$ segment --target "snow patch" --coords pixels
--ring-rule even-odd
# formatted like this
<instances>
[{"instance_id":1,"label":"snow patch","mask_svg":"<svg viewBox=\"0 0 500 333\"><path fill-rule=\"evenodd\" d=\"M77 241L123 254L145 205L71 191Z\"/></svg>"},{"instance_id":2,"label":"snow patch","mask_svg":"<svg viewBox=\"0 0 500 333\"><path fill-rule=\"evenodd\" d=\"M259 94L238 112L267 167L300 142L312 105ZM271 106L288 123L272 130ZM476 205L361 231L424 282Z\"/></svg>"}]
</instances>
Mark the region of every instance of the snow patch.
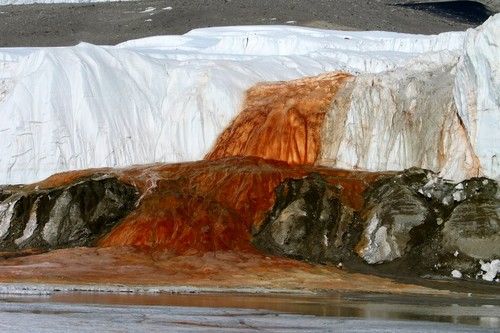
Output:
<instances>
[{"instance_id":1,"label":"snow patch","mask_svg":"<svg viewBox=\"0 0 500 333\"><path fill-rule=\"evenodd\" d=\"M483 280L490 281L495 281L499 282L496 280L496 276L500 273L500 259L496 259L489 262L480 261L481 268L482 272L480 274Z\"/></svg>"}]
</instances>

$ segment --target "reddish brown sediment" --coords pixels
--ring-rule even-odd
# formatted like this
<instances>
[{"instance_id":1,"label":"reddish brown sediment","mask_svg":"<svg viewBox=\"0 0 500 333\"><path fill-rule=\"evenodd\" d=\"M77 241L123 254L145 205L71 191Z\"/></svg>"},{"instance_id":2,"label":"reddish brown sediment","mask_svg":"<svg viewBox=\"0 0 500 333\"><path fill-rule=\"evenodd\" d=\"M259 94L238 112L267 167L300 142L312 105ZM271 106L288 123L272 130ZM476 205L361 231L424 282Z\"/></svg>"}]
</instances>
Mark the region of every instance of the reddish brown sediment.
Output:
<instances>
[{"instance_id":1,"label":"reddish brown sediment","mask_svg":"<svg viewBox=\"0 0 500 333\"><path fill-rule=\"evenodd\" d=\"M326 167L295 165L253 157L230 157L218 160L175 164L137 166L124 169L96 169L58 174L26 188L45 188L66 185L97 173L115 175L121 180L137 187L141 196L137 208L100 241L97 248L77 248L58 250L40 254L0 260L0 282L67 284L106 284L180 286L204 288L257 288L303 290L370 291L382 289L387 292L409 292L432 293L430 289L412 285L400 284L389 279L345 272L332 266L315 265L290 259L259 254L250 241L252 228L258 226L274 204L276 187L287 178L299 178L316 171L330 183L341 186L341 201L356 210L364 204L362 194L367 186L386 174L332 169Z\"/></svg>"},{"instance_id":2,"label":"reddish brown sediment","mask_svg":"<svg viewBox=\"0 0 500 333\"><path fill-rule=\"evenodd\" d=\"M444 290L436 290L410 284L399 283L390 279L364 274L348 272L329 265L315 265L290 259L245 252L231 251L222 251L193 254L176 255L165 251L154 252L148 251L141 251L132 247L115 247L111 248L78 248L58 250L43 254L4 260L0 260L0 282L88 285L106 285L159 286L166 287L189 286L195 288L229 288L240 289L264 288L273 290L286 289L292 291L347 291L400 293L449 294Z\"/></svg>"},{"instance_id":3,"label":"reddish brown sediment","mask_svg":"<svg viewBox=\"0 0 500 333\"><path fill-rule=\"evenodd\" d=\"M362 193L368 185L380 177L382 173L357 172L310 166L293 166L277 161L270 161L249 157L233 157L215 161L203 161L179 164L146 166L114 171L122 180L136 185L143 194L139 206L105 237L98 243L101 247L129 245L157 250L167 250L177 253L198 253L223 250L254 251L250 241L251 229L259 225L274 203L274 192L276 187L287 178L300 178L312 172L322 174L329 183L341 186L341 200L347 205L358 210L362 204Z\"/></svg>"},{"instance_id":4,"label":"reddish brown sediment","mask_svg":"<svg viewBox=\"0 0 500 333\"><path fill-rule=\"evenodd\" d=\"M345 73L328 73L319 76L303 78L297 80L274 83L258 84L247 91L246 97L242 110L234 121L219 137L213 150L207 155L205 159L213 160L229 156L253 156L282 161L292 164L314 164L320 151L321 137L321 132L325 115L329 108L336 93L353 76Z\"/></svg>"}]
</instances>

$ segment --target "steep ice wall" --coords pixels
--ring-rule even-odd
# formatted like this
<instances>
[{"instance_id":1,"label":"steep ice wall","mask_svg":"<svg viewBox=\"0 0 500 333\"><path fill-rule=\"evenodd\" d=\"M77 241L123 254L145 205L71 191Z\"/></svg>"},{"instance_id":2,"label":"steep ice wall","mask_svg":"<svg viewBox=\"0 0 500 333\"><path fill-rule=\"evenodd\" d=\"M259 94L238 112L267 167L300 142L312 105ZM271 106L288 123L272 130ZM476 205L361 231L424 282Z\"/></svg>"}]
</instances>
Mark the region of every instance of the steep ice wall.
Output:
<instances>
[{"instance_id":1,"label":"steep ice wall","mask_svg":"<svg viewBox=\"0 0 500 333\"><path fill-rule=\"evenodd\" d=\"M475 177L481 174L480 164L471 145L456 108L453 98L453 61L448 66L440 65L423 69L409 67L376 74L363 74L358 76L341 91L326 116L322 139L322 151L317 163L325 165L351 169L356 168L371 170L400 170L416 166L433 170L448 178L459 179Z\"/></svg>"},{"instance_id":2,"label":"steep ice wall","mask_svg":"<svg viewBox=\"0 0 500 333\"><path fill-rule=\"evenodd\" d=\"M262 27L235 27L199 29L182 36L163 36L131 41L115 46L97 46L83 43L73 47L52 48L0 49L0 183L33 182L59 171L92 167L119 166L142 163L187 161L201 159L213 146L218 136L235 117L242 103L245 90L262 81L288 80L339 70L354 74L367 73L380 73L406 67L425 70L434 66L453 66L461 56L466 38L471 38L475 31L446 33L435 36L426 36L379 32L339 32L296 27L266 26ZM455 99L463 91L479 96L469 74L455 81ZM476 33L494 38L498 27L499 15ZM498 144L490 141L474 144L498 151ZM481 65L474 66L463 64L472 74L482 69ZM498 96L498 90L491 90L485 94ZM459 113L470 112L459 105ZM489 56L490 62L499 63L495 57ZM485 51L493 46L483 43ZM486 80L491 80L494 73L490 72Z\"/></svg>"},{"instance_id":3,"label":"steep ice wall","mask_svg":"<svg viewBox=\"0 0 500 333\"><path fill-rule=\"evenodd\" d=\"M152 57L131 49L100 47L84 43L75 47L40 49L27 56L21 56L11 77L6 77L4 99L0 103L1 122L0 127L0 183L30 182L44 178L58 171L105 166L123 166L142 163L187 161L201 159L211 148L217 137L237 113L245 90L257 82L264 80L288 80L307 74L314 74L324 71L323 63L308 60L297 68L288 68L281 58L264 57L256 59L221 59L199 56L181 60Z\"/></svg>"},{"instance_id":4,"label":"steep ice wall","mask_svg":"<svg viewBox=\"0 0 500 333\"><path fill-rule=\"evenodd\" d=\"M270 84L259 84L248 90L242 110L237 117L219 137L212 152L205 157L213 160L228 156L251 156L284 161L291 164L312 164L316 162L322 143L321 129L323 128L324 120L332 102L336 97L337 91L342 88L352 76L342 73L328 73L323 75L289 81Z\"/></svg>"},{"instance_id":5,"label":"steep ice wall","mask_svg":"<svg viewBox=\"0 0 500 333\"><path fill-rule=\"evenodd\" d=\"M207 155L208 160L230 156L253 156L284 161L291 164L316 164L349 169L382 170L398 170L414 167L420 167L440 172L442 177L463 179L481 175L481 167L456 108L453 98L454 62L451 58L448 66L435 65L424 68L420 63L418 67L409 66L381 73L352 76L335 73L271 84L259 84L248 90L242 110L237 117L220 136L212 152Z\"/></svg>"},{"instance_id":6,"label":"steep ice wall","mask_svg":"<svg viewBox=\"0 0 500 333\"><path fill-rule=\"evenodd\" d=\"M500 14L495 16L476 29L467 31L464 47L464 53L457 67L457 72L455 82L455 98L460 116L464 123L474 149L479 157L484 173L493 178L500 178L500 42Z\"/></svg>"}]
</instances>

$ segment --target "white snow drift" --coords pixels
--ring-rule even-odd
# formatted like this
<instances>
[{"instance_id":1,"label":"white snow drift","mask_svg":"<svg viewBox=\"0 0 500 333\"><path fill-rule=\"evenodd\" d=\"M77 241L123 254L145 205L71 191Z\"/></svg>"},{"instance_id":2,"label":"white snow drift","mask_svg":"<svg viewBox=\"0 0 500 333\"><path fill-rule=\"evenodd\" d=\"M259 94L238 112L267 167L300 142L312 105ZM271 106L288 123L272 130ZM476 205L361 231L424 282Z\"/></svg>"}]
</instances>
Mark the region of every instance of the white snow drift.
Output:
<instances>
[{"instance_id":1,"label":"white snow drift","mask_svg":"<svg viewBox=\"0 0 500 333\"><path fill-rule=\"evenodd\" d=\"M345 157L338 166L355 166L372 170L405 168L426 155L416 149L439 134L432 127L425 131L427 136L400 140L396 137L405 135L404 126L392 126L399 113L407 111L404 106L390 110L390 115L384 116L384 107L378 99L389 96L386 92L409 94L405 100L409 103L421 93L432 94L422 81L431 71L443 72L451 93L427 97L420 108L430 107L426 114L449 125L446 149L456 149L460 158L475 154L480 161L480 172L499 179L500 112L500 15L496 15L478 29L430 36L377 32L341 32L285 26L254 26L198 29L181 36L163 36L130 41L116 46L99 46L83 43L73 47L0 49L0 183L34 182L59 171L92 167L119 166L142 163L200 160L210 149L217 137L237 114L245 90L259 81L286 80L338 70L348 71L360 76L360 82L369 82L370 74L382 78L385 89L376 94L371 90L355 89L349 109L350 126L357 126L356 115L368 114L372 107L378 107L377 115L367 119L377 124L366 138L361 130L356 133L360 142L374 147L357 147L366 152L361 164L347 148L340 147L340 154ZM457 180L467 174L459 163L454 163L444 175ZM380 163L391 142L397 142L402 145L388 163ZM457 128L457 122L463 124L465 139L454 142L458 136L450 134ZM420 77L415 87L391 86L412 82L411 75ZM388 133L399 127L393 141L388 142L382 133ZM434 110L438 98L453 104ZM455 113L457 119L447 121L446 117ZM333 163L325 154L325 165ZM432 115L443 110L448 113Z\"/></svg>"}]
</instances>

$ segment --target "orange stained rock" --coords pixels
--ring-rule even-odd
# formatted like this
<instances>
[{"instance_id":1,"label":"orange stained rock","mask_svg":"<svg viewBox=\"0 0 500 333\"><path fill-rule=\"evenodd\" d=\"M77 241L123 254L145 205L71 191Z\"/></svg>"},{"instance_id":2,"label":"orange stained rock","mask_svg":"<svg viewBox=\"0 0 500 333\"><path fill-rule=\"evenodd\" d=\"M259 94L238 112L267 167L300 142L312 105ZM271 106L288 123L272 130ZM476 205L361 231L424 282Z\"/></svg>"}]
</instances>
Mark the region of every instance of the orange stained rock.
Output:
<instances>
[{"instance_id":1,"label":"orange stained rock","mask_svg":"<svg viewBox=\"0 0 500 333\"><path fill-rule=\"evenodd\" d=\"M275 197L274 192L276 187L287 178L300 178L312 172L316 172L324 176L327 181L342 187L342 201L357 210L362 205L362 193L368 184L379 178L381 174L362 172L355 172L310 166L293 166L277 161L266 161L258 158L246 157L233 157L215 161L206 161L178 164L146 166L114 171L122 180L136 185L143 194L136 210L128 216L104 238L99 243L100 247L130 245L144 248L168 250L177 253L200 253L208 251L227 250L253 251L250 241L251 230L262 222L274 203Z\"/></svg>"},{"instance_id":2,"label":"orange stained rock","mask_svg":"<svg viewBox=\"0 0 500 333\"><path fill-rule=\"evenodd\" d=\"M189 163L143 167L116 171L121 179L139 187L142 192L142 197L138 207L105 237L100 241L99 247L131 245L143 248L167 250L177 253L198 253L221 250L232 250L253 251L250 238L252 228L258 227L274 204L276 187L287 178L300 178L312 172L317 172L324 176L327 181L342 187L342 202L358 210L362 203L362 193L368 184L379 178L381 174L362 172L352 172L321 167L305 166L293 166L277 161L267 161L257 158L234 157L215 161L204 161Z\"/></svg>"},{"instance_id":3,"label":"orange stained rock","mask_svg":"<svg viewBox=\"0 0 500 333\"><path fill-rule=\"evenodd\" d=\"M258 84L247 91L246 99L242 110L234 121L219 137L213 150L205 158L212 160L228 156L255 156L270 159L284 161L291 164L313 164L316 160L320 151L321 137L321 131L325 115L328 110L337 91L350 79L351 75L344 73L328 73L323 75L295 80L275 83Z\"/></svg>"},{"instance_id":4,"label":"orange stained rock","mask_svg":"<svg viewBox=\"0 0 500 333\"><path fill-rule=\"evenodd\" d=\"M112 169L108 168L83 170L58 174L38 183L27 185L27 189L56 187L72 183L83 177L87 177L97 173L113 174L123 181L136 186L141 194L141 198L136 209L98 243L101 247L128 245L154 250L165 250L177 253L203 253L208 251L229 250L253 251L250 241L251 229L259 226L274 203L276 187L287 178L299 178L314 172L321 174L329 183L341 186L341 202L359 211L363 202L362 194L366 187L385 173L375 173L334 169L326 167L301 165L290 165L284 162L260 159L255 157L229 157L219 160L172 164L160 164L139 166L123 169Z\"/></svg>"},{"instance_id":5,"label":"orange stained rock","mask_svg":"<svg viewBox=\"0 0 500 333\"><path fill-rule=\"evenodd\" d=\"M253 251L250 241L251 229L259 226L274 203L276 187L287 178L299 178L314 172L321 174L328 182L341 187L341 199L343 203L357 210L361 208L363 201L362 193L368 185L384 174L333 169L327 167L300 165L290 165L284 162L260 159L255 157L230 157L218 160L173 164L161 164L138 166L122 169L93 169L62 173L50 177L44 181L26 186L27 190L36 188L40 189L66 185L97 173L113 174L123 181L137 187L141 195L137 208L98 243L100 247L130 245L147 249L167 250L176 253L203 253L208 251L229 250Z\"/></svg>"}]
</instances>

